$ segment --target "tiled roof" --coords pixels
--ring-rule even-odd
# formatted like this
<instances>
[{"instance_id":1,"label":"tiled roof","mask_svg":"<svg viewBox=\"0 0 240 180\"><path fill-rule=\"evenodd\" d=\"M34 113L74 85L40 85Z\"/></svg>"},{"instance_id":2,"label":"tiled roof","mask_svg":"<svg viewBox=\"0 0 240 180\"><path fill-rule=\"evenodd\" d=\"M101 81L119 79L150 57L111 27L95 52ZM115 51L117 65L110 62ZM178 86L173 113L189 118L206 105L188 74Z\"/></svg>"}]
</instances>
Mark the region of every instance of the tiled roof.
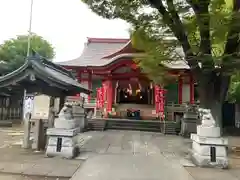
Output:
<instances>
[{"instance_id":1,"label":"tiled roof","mask_svg":"<svg viewBox=\"0 0 240 180\"><path fill-rule=\"evenodd\" d=\"M74 95L78 93L83 93L90 94L92 91L86 88L81 84L77 80L70 71L45 59L45 58L39 56L34 53L33 56L27 58L26 62L20 67L14 71L3 76L0 76L0 85L1 91L7 87L17 86L21 85L22 88L24 88L27 80L28 87L27 88L30 92L32 88L33 89L38 91L49 95L53 95L53 93L57 94L56 91L63 93L67 95ZM54 92L49 90L55 88ZM39 88L43 86L43 83L45 88Z\"/></svg>"},{"instance_id":2,"label":"tiled roof","mask_svg":"<svg viewBox=\"0 0 240 180\"><path fill-rule=\"evenodd\" d=\"M75 59L58 63L58 64L66 66L101 66L105 65L109 63L109 59L101 59L104 57L112 54L122 49L129 41L129 39L110 39L92 38L88 38L88 42L85 45L82 53L81 56Z\"/></svg>"},{"instance_id":3,"label":"tiled roof","mask_svg":"<svg viewBox=\"0 0 240 180\"><path fill-rule=\"evenodd\" d=\"M130 40L128 39L116 39L94 38L88 38L88 42L85 45L82 53L81 56L75 59L67 61L59 62L58 63L59 65L68 66L84 67L91 66L99 67L107 65L121 57L134 57L134 54L129 53L125 54L119 54L114 57L110 56L114 54L121 50L129 44ZM174 69L189 69L189 67L185 61L181 60L179 60L179 61L167 63L163 63L168 67ZM179 56L183 57L183 53L181 48L178 48L174 54L176 54Z\"/></svg>"}]
</instances>

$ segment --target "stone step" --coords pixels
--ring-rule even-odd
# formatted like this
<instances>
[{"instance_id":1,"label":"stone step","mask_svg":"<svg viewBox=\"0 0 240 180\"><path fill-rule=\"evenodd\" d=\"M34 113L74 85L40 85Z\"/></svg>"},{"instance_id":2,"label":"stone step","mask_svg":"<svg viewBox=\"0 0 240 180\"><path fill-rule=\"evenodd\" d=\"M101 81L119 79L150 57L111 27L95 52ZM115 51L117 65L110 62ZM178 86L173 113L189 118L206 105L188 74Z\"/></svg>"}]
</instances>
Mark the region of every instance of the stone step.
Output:
<instances>
[{"instance_id":1,"label":"stone step","mask_svg":"<svg viewBox=\"0 0 240 180\"><path fill-rule=\"evenodd\" d=\"M121 126L111 126L110 130L111 129L120 130L133 130L137 131L135 130L139 131L143 131L156 132L160 132L160 129L158 128L147 128L141 127L143 128L137 127L138 128L134 127L124 126L119 127Z\"/></svg>"},{"instance_id":2,"label":"stone step","mask_svg":"<svg viewBox=\"0 0 240 180\"><path fill-rule=\"evenodd\" d=\"M176 134L176 123L174 122L168 121L170 122L165 122L164 125L164 134Z\"/></svg>"},{"instance_id":3,"label":"stone step","mask_svg":"<svg viewBox=\"0 0 240 180\"><path fill-rule=\"evenodd\" d=\"M105 129L106 123L104 120L96 120L92 119L88 121L88 130L103 131Z\"/></svg>"},{"instance_id":4,"label":"stone step","mask_svg":"<svg viewBox=\"0 0 240 180\"><path fill-rule=\"evenodd\" d=\"M158 122L151 121L133 120L123 120L119 119L121 120L111 120L107 121L107 124L106 129L110 129L127 130L131 130L144 131L157 132L161 132L161 124Z\"/></svg>"}]
</instances>

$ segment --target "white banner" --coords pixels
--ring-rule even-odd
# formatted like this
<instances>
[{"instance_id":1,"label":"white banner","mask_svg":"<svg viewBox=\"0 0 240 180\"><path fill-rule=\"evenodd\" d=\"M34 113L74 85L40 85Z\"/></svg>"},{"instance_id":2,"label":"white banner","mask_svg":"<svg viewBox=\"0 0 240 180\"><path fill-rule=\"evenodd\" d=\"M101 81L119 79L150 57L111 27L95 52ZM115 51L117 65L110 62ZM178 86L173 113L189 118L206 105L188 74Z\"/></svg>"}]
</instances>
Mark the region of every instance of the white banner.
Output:
<instances>
[{"instance_id":1,"label":"white banner","mask_svg":"<svg viewBox=\"0 0 240 180\"><path fill-rule=\"evenodd\" d=\"M32 113L33 112L34 104L34 95L32 94L26 94L25 98L24 99L24 120L26 117L27 113Z\"/></svg>"}]
</instances>

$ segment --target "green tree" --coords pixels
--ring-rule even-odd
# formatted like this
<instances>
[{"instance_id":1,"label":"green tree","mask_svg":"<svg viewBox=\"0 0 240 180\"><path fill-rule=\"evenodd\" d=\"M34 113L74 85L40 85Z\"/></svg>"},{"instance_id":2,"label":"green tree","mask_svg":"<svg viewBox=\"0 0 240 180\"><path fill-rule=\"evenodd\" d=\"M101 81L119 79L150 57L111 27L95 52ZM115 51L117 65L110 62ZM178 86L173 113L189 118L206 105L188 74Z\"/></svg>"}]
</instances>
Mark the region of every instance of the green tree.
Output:
<instances>
[{"instance_id":1,"label":"green tree","mask_svg":"<svg viewBox=\"0 0 240 180\"><path fill-rule=\"evenodd\" d=\"M228 99L230 102L237 103L239 104L240 102L240 72L235 73L233 76L232 74L231 81L228 94Z\"/></svg>"},{"instance_id":2,"label":"green tree","mask_svg":"<svg viewBox=\"0 0 240 180\"><path fill-rule=\"evenodd\" d=\"M0 61L3 63L0 63L0 70L1 74L5 74L14 70L20 67L25 61L27 56L28 40L28 35L19 35L21 36L17 36L17 38L13 38L9 40L7 40L1 45L0 46ZM47 59L51 60L54 58L55 54L54 49L50 43L42 38L42 37L35 34L32 34L31 39L31 49L35 50L40 55L46 58Z\"/></svg>"},{"instance_id":3,"label":"green tree","mask_svg":"<svg viewBox=\"0 0 240 180\"><path fill-rule=\"evenodd\" d=\"M239 44L240 22L239 20L240 0L81 0L85 3L97 14L105 18L112 19L119 18L129 22L132 26L132 37L134 46L145 51L146 56L139 61L143 69L147 69L149 72L154 71L153 74L162 69L159 65L168 62L175 61L181 58L187 63L198 84L198 90L201 106L205 108L210 108L217 124L221 127L221 108L222 104L226 99L229 86L232 74L239 65ZM177 56L181 53L175 52L180 48L183 56ZM169 43L169 37L174 40Z\"/></svg>"}]
</instances>

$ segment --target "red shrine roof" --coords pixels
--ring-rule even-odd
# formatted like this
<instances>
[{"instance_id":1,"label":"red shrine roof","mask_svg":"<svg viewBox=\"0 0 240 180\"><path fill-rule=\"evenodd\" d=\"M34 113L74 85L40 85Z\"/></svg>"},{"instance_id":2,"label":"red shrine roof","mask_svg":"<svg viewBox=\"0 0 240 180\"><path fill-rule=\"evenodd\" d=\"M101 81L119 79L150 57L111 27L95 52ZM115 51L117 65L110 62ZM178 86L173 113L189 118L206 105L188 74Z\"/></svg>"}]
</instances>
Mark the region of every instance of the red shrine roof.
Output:
<instances>
[{"instance_id":1,"label":"red shrine roof","mask_svg":"<svg viewBox=\"0 0 240 180\"><path fill-rule=\"evenodd\" d=\"M120 58L126 57L136 57L137 55L136 50L131 46L131 42L130 39L126 39L106 38L87 38L87 42L85 43L84 48L81 55L78 58L66 61L60 62L57 63L64 66L77 67L98 67L105 66ZM189 69L188 65L183 60L164 64L168 67L174 69Z\"/></svg>"}]
</instances>

